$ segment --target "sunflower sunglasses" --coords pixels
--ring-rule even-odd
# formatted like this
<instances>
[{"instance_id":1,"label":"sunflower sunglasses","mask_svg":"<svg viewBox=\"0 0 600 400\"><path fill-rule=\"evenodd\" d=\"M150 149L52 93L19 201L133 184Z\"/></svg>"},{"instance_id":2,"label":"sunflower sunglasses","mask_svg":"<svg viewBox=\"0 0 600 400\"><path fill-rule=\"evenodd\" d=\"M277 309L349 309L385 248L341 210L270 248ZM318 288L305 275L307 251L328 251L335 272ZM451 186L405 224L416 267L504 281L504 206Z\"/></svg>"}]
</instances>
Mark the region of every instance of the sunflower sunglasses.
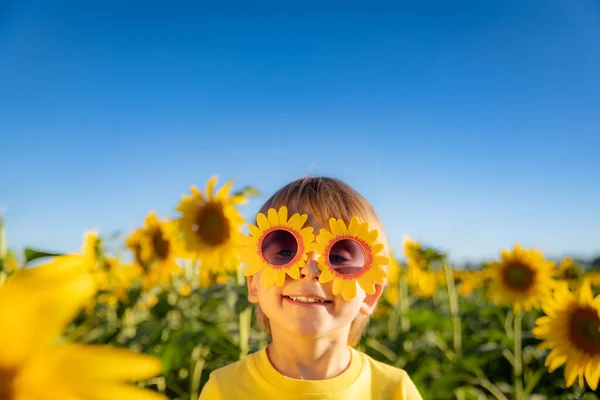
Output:
<instances>
[{"instance_id":1,"label":"sunflower sunglasses","mask_svg":"<svg viewBox=\"0 0 600 400\"><path fill-rule=\"evenodd\" d=\"M282 287L287 276L300 280L300 271L305 265L308 259L308 253L314 252L318 253L317 263L320 284L332 281L332 293L336 296L340 294L347 301L355 297L357 284L368 294L375 294L375 284L383 284L388 274L384 268L391 260L384 254L385 248L383 243L378 242L379 232L375 229L371 230L368 222L362 222L355 216L346 224L342 219L329 218L329 229L321 229L315 238L313 227L303 227L308 218L307 214L296 213L288 218L288 208L283 206L278 209L270 208L266 215L260 212L256 218L257 225L248 224L249 235L243 237L244 246L240 254L241 261L248 265L244 271L244 276L254 276L264 269L260 283L267 288L275 285Z\"/></svg>"}]
</instances>

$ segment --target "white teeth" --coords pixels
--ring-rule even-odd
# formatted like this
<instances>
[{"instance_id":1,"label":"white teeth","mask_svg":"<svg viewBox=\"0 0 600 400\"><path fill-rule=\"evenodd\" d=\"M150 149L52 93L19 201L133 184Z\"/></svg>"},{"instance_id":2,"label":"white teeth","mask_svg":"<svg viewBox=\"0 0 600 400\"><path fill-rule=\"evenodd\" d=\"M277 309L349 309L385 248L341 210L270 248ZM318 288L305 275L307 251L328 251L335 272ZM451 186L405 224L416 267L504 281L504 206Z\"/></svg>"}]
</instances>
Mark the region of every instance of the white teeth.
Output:
<instances>
[{"instance_id":1,"label":"white teeth","mask_svg":"<svg viewBox=\"0 0 600 400\"><path fill-rule=\"evenodd\" d=\"M323 303L326 301L317 299L304 297L302 296L297 297L287 296L291 299L295 301L301 302L312 303Z\"/></svg>"}]
</instances>

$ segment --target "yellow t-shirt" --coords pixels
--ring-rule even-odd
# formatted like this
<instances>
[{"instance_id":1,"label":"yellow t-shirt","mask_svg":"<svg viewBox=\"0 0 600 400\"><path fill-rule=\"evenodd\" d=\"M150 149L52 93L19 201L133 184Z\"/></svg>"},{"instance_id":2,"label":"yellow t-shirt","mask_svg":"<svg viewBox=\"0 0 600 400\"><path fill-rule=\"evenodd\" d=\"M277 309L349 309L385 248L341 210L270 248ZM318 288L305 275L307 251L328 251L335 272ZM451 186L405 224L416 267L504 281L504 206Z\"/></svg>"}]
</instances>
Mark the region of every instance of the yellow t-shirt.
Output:
<instances>
[{"instance_id":1,"label":"yellow t-shirt","mask_svg":"<svg viewBox=\"0 0 600 400\"><path fill-rule=\"evenodd\" d=\"M298 399L325 400L349 399L366 400L422 400L417 388L404 370L379 362L369 356L350 347L351 351L351 361L349 367L336 377L323 380L302 380L289 378L278 372L272 365L264 348L239 361L212 372L200 395L199 400L254 400L294 400Z\"/></svg>"}]
</instances>

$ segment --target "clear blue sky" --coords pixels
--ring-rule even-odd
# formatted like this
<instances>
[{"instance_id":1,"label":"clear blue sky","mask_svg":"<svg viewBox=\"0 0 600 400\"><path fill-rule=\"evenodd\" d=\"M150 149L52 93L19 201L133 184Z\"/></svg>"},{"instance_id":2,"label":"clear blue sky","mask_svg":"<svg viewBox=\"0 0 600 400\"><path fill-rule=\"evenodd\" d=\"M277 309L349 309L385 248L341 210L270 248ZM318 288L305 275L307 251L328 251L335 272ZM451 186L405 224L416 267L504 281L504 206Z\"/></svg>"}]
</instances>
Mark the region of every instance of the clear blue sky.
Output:
<instances>
[{"instance_id":1,"label":"clear blue sky","mask_svg":"<svg viewBox=\"0 0 600 400\"><path fill-rule=\"evenodd\" d=\"M9 247L18 249L27 245L50 250L78 251L84 230L94 228L106 235L117 229L127 232L140 224L149 209L168 216L192 183L201 187L212 174L218 173L221 181L236 179L236 188L253 183L265 194L242 209L251 217L266 197L287 181L309 174L334 176L345 180L372 201L383 219L393 245L399 249L404 234L449 251L454 260L489 258L516 242L540 248L550 256L599 254L600 250L600 6L597 0L405 2L274 2L210 2L221 6L178 5L184 2L134 1L8 1L0 2L0 206L7 209Z\"/></svg>"}]
</instances>

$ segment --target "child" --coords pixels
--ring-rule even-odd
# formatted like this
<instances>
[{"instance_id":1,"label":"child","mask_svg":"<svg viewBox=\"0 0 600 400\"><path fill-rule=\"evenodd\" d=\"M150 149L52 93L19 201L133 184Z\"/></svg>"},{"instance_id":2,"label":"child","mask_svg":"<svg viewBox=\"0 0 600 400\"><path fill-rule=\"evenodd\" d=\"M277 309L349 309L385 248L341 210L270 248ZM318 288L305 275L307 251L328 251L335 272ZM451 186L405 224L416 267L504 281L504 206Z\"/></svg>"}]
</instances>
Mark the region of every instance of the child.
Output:
<instances>
[{"instance_id":1,"label":"child","mask_svg":"<svg viewBox=\"0 0 600 400\"><path fill-rule=\"evenodd\" d=\"M263 205L257 218L257 226L250 226L249 243L259 246L245 253L249 301L256 304L257 320L272 338L269 345L239 361L212 372L200 395L200 400L227 399L294 400L298 399L423 400L405 370L384 364L355 349L382 293L384 283L387 248L381 223L370 203L343 182L330 178L305 178L293 182L280 189ZM341 240L344 234L357 233L365 240ZM362 276L356 280L338 279L348 277ZM276 226L285 228L272 230Z\"/></svg>"}]
</instances>

